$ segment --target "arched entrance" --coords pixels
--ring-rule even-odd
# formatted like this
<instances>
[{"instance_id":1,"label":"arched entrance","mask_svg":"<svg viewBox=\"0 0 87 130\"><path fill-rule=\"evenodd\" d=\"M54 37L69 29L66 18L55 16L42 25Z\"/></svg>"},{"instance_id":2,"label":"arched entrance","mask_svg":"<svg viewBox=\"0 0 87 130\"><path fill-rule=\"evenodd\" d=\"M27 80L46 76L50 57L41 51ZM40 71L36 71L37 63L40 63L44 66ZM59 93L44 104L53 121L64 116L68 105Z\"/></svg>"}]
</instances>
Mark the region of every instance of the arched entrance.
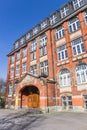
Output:
<instances>
[{"instance_id":1,"label":"arched entrance","mask_svg":"<svg viewBox=\"0 0 87 130\"><path fill-rule=\"evenodd\" d=\"M21 91L21 108L25 107L30 108L39 108L40 102L40 96L39 89L37 87L33 86L28 86L24 87Z\"/></svg>"}]
</instances>

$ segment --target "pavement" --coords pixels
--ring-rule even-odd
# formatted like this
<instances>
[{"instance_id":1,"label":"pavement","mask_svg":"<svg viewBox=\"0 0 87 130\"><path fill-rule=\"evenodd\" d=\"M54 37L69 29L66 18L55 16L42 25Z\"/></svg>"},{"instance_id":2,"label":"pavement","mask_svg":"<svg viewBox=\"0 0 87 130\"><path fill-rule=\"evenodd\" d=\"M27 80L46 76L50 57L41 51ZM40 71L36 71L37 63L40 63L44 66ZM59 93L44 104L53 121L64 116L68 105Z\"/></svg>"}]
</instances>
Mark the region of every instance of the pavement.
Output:
<instances>
[{"instance_id":1,"label":"pavement","mask_svg":"<svg viewBox=\"0 0 87 130\"><path fill-rule=\"evenodd\" d=\"M36 113L31 114L31 113L27 111L23 111L7 110L1 109L0 112L0 130L87 130L87 113L81 113L65 112L60 112L41 114L34 114Z\"/></svg>"}]
</instances>

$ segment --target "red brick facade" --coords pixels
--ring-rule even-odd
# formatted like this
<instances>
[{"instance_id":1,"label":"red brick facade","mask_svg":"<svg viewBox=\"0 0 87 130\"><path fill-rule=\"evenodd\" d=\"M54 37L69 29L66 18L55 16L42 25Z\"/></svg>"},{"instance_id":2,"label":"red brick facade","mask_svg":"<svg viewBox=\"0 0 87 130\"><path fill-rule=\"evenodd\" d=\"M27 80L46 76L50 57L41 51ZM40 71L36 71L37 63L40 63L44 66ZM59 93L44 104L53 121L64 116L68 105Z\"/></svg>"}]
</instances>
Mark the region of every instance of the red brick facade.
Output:
<instances>
[{"instance_id":1,"label":"red brick facade","mask_svg":"<svg viewBox=\"0 0 87 130\"><path fill-rule=\"evenodd\" d=\"M23 44L16 48L15 47L18 41L19 45L20 43L20 39L16 41L13 49L8 55L8 62L7 83L7 84L6 107L21 108L25 107L28 108L40 108L44 110L46 110L48 107L50 111L55 109L59 111L61 110L65 110L82 111L86 109L87 109L87 79L87 45L87 4L85 5L84 3L84 5L76 10L72 11L70 14L63 18L62 18L54 24L51 24L51 17L57 13L60 13L58 12L54 12L50 17L50 19L47 19L48 25L47 27L42 30L41 28L40 31L34 35L32 34L31 38L27 40L26 39L27 32L24 36L25 41ZM47 53L41 56L42 52L40 51L42 51L40 47L40 37L44 34L45 34L47 39L46 44L44 48L46 47L46 51L45 49L43 53L45 52ZM44 68L42 65L44 72L46 68L46 63L48 63L48 69L49 67L48 76L45 78L41 77L37 77L41 74L41 65L42 61L45 66ZM35 51L36 58L35 59L31 60L31 45L33 40L36 40L36 48L33 52ZM32 75L30 72L30 67L34 65L38 66L37 67L36 69L36 73ZM23 57L23 50L26 46L27 51L25 57ZM58 32L62 30L61 29L57 30L60 26L62 26L64 30L64 36L62 32ZM26 65L26 70L23 74L23 65L24 61ZM20 57L18 61L17 61L16 57L18 52L20 53ZM55 38L57 34L56 35L56 30L58 31L57 33L62 33L60 34L58 34L58 38ZM17 67L19 67L19 71L17 76ZM12 57L13 55L14 59L12 63ZM72 2L69 6L71 5L73 7ZM66 47L63 50L62 47ZM76 21L73 20L75 17ZM56 81L57 82L52 82L52 81ZM72 20L71 24L70 20ZM45 61L49 61L47 62L43 62ZM40 23L39 28L41 25ZM61 11L63 7L62 6ZM80 68L83 67L83 69ZM75 22L75 27L74 25ZM32 32L33 34L33 29ZM62 37L61 34L63 35ZM33 57L34 58L34 54Z\"/></svg>"}]
</instances>

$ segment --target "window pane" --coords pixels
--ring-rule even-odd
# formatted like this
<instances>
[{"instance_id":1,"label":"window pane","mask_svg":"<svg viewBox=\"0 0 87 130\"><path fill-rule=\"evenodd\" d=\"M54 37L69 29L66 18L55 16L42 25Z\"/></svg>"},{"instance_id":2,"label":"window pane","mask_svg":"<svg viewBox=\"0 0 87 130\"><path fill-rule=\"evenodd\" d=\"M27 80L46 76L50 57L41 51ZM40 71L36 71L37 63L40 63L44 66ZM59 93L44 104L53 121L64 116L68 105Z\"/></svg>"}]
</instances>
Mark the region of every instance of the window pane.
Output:
<instances>
[{"instance_id":1,"label":"window pane","mask_svg":"<svg viewBox=\"0 0 87 130\"><path fill-rule=\"evenodd\" d=\"M87 65L83 64L82 64L76 67L76 76L77 84L79 84L87 82Z\"/></svg>"}]
</instances>

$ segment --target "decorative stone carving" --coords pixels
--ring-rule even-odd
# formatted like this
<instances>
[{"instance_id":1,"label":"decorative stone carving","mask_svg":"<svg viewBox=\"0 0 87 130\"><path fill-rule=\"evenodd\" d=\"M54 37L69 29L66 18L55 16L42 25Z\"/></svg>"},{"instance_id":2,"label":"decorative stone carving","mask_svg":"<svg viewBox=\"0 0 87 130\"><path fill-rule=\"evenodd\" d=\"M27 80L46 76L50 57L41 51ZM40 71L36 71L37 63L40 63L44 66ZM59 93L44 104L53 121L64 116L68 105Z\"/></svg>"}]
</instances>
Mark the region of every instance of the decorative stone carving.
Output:
<instances>
[{"instance_id":1,"label":"decorative stone carving","mask_svg":"<svg viewBox=\"0 0 87 130\"><path fill-rule=\"evenodd\" d=\"M35 78L29 75L25 75L27 76L25 77L24 78L20 83L21 84L33 81L37 80Z\"/></svg>"}]
</instances>

